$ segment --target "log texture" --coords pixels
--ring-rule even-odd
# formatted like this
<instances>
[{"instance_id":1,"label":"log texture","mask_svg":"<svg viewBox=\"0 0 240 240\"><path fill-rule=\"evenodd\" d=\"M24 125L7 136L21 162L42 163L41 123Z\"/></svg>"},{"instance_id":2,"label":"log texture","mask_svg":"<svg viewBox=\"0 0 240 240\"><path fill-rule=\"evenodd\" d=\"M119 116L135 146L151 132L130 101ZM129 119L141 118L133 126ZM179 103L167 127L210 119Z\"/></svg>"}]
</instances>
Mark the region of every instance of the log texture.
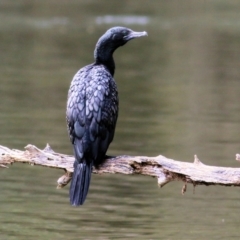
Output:
<instances>
[{"instance_id":1,"label":"log texture","mask_svg":"<svg viewBox=\"0 0 240 240\"><path fill-rule=\"evenodd\" d=\"M185 193L187 184L200 185L213 185L236 186L240 186L240 168L234 168L211 166L206 165L200 162L196 155L194 157L194 162L192 163L179 161L167 158L160 155L155 157L137 156L124 156L110 157L106 159L105 163L101 165L99 169L93 169L93 173L99 174L106 173L110 173L114 174L118 173L123 174L140 174L158 178L157 179L159 187L162 187L169 182L174 181L183 181L184 184L182 189L182 193ZM70 182L72 177L74 157L72 156L54 152L48 144L45 149L42 150L33 145L27 145L24 151L17 150L8 148L0 145L0 167L7 167L7 165L17 162L24 163L28 163L32 165L37 165L54 168L63 169L66 173L57 180L58 188L62 188ZM240 161L240 155L236 154L236 160Z\"/></svg>"}]
</instances>

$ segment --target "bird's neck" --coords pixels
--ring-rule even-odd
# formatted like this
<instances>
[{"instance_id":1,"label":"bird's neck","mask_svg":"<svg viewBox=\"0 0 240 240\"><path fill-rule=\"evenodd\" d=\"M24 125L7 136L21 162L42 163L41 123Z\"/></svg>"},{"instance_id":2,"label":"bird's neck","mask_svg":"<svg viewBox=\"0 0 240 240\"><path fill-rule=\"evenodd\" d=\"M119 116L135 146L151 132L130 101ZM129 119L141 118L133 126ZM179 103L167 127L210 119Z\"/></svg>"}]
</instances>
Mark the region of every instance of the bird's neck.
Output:
<instances>
[{"instance_id":1,"label":"bird's neck","mask_svg":"<svg viewBox=\"0 0 240 240\"><path fill-rule=\"evenodd\" d=\"M94 53L94 57L96 64L101 64L105 65L113 77L115 69L115 63L113 57L113 53L115 49L113 50L106 44L100 45L102 44L97 44Z\"/></svg>"}]
</instances>

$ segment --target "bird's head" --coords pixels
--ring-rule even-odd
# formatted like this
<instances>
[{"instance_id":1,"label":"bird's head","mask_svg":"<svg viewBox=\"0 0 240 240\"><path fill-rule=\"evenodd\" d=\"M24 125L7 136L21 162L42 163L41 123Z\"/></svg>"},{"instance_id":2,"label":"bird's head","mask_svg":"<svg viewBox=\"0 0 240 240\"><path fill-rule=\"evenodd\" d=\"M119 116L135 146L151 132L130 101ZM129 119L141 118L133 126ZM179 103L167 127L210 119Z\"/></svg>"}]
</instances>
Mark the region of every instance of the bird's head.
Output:
<instances>
[{"instance_id":1,"label":"bird's head","mask_svg":"<svg viewBox=\"0 0 240 240\"><path fill-rule=\"evenodd\" d=\"M116 48L120 46L122 46L128 42L129 40L140 37L147 36L147 32L143 31L144 32L136 32L128 28L124 27L114 27L110 29L102 36L102 37L109 40L109 44L111 41L111 45Z\"/></svg>"},{"instance_id":2,"label":"bird's head","mask_svg":"<svg viewBox=\"0 0 240 240\"><path fill-rule=\"evenodd\" d=\"M104 55L108 56L114 52L118 47L122 46L132 39L144 36L147 36L147 32L143 31L144 32L136 32L128 28L124 27L113 27L106 31L99 39L96 45L95 52L95 58L100 56L100 57L104 57Z\"/></svg>"}]
</instances>

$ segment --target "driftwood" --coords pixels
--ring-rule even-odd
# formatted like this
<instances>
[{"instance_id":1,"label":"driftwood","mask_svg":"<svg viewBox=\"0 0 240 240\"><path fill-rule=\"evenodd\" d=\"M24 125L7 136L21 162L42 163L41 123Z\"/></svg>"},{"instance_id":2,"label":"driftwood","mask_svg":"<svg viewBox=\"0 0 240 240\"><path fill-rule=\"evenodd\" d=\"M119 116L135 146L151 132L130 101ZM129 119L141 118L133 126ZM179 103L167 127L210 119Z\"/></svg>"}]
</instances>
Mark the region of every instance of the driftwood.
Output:
<instances>
[{"instance_id":1,"label":"driftwood","mask_svg":"<svg viewBox=\"0 0 240 240\"><path fill-rule=\"evenodd\" d=\"M135 156L124 156L110 157L106 159L105 163L101 165L99 169L93 169L93 173L101 174L104 173L139 174L145 175L157 178L158 184L161 187L172 181L182 181L184 184L182 189L182 193L185 193L187 184L200 185L212 185L235 186L240 186L240 168L234 168L211 166L206 165L200 162L196 155L194 157L194 162L192 163L178 161L166 158L166 157L160 155L155 157ZM24 163L28 163L32 165L37 165L54 168L63 169L66 173L57 180L58 188L62 188L70 182L72 177L74 157L54 152L48 144L45 149L41 150L32 145L27 145L24 151L17 150L8 148L0 145L0 167L7 167L7 165L17 162ZM240 155L236 154L236 160L240 161Z\"/></svg>"}]
</instances>

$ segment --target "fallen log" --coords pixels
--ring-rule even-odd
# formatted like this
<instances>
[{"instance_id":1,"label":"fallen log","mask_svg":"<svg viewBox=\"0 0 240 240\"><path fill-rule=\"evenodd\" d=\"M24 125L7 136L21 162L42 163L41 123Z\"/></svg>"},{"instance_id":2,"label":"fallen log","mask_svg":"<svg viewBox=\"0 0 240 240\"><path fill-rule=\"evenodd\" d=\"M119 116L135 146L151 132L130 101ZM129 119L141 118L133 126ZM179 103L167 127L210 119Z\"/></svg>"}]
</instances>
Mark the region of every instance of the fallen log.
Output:
<instances>
[{"instance_id":1,"label":"fallen log","mask_svg":"<svg viewBox=\"0 0 240 240\"><path fill-rule=\"evenodd\" d=\"M161 155L155 157L137 156L122 156L112 157L107 157L105 161L98 169L94 168L92 173L99 174L107 173L116 174L116 173L123 174L140 174L157 178L158 186L162 187L166 184L172 181L182 181L184 184L182 190L183 195L187 188L187 184L193 184L194 187L198 185L204 185L208 186L211 185L234 186L240 186L240 168L235 168L212 166L204 165L195 154L193 163L179 161L167 158ZM0 167L7 167L7 165L12 164L16 162L42 166L61 169L66 173L57 180L57 187L61 188L67 185L71 180L73 169L74 156L72 156L54 152L48 144L43 150L40 149L33 145L28 144L23 151L8 148L0 145ZM236 153L236 160L240 161L240 155Z\"/></svg>"}]
</instances>

